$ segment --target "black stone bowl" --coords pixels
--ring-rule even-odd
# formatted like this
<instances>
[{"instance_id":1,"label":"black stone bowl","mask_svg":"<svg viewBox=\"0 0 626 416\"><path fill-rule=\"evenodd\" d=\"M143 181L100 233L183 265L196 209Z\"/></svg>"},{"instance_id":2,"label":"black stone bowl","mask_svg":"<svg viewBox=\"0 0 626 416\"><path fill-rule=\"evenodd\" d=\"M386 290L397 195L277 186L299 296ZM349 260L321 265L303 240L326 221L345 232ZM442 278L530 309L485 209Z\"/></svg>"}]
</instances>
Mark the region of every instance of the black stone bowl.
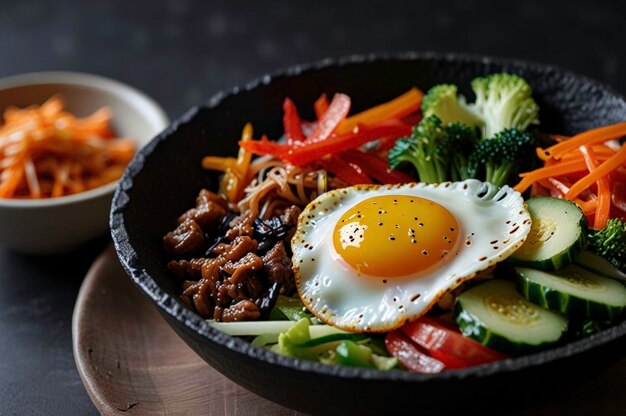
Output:
<instances>
[{"instance_id":1,"label":"black stone bowl","mask_svg":"<svg viewBox=\"0 0 626 416\"><path fill-rule=\"evenodd\" d=\"M231 379L260 396L294 409L317 414L390 414L400 412L445 414L453 410L490 412L531 405L570 387L622 358L626 349L626 322L588 338L543 352L478 367L427 375L398 371L386 372L326 365L280 356L214 329L179 300L180 282L165 272L161 237L175 226L177 216L193 205L200 188L216 189L218 175L199 169L202 155L233 156L236 152L241 129L246 122L252 122L256 131L275 138L282 134L282 102L287 95L294 100L305 119L312 119L312 103L322 93L344 92L352 97L354 112L393 98L415 85L425 91L436 83L457 83L467 95L469 82L476 76L503 71L519 74L530 82L541 109L541 129L546 132L569 134L626 119L626 102L622 96L593 80L550 66L518 61L454 54L408 53L400 55L359 56L294 67L261 78L243 87L214 96L206 105L190 110L142 150L127 169L114 197L111 216L112 236L121 262L133 281L152 299L167 322L209 364Z\"/></svg>"}]
</instances>

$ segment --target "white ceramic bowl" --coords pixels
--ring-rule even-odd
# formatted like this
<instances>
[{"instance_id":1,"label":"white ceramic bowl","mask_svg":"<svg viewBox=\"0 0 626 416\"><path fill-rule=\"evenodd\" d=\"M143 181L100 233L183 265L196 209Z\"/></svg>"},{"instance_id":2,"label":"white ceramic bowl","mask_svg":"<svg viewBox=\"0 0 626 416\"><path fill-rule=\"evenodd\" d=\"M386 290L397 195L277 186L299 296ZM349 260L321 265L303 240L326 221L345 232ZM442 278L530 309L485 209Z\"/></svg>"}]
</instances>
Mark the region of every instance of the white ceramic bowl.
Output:
<instances>
[{"instance_id":1,"label":"white ceramic bowl","mask_svg":"<svg viewBox=\"0 0 626 416\"><path fill-rule=\"evenodd\" d=\"M131 137L137 141L137 148L141 147L167 126L168 119L161 107L154 101L136 89L116 81L95 75L67 72L42 72L14 76L0 79L0 113L9 105L23 107L32 104L40 104L54 94L61 94L65 99L67 110L80 117L86 116L105 105L113 110L112 128L119 137ZM0 245L22 252L33 254L55 254L74 250L82 244L107 232L111 200L117 181L104 186L78 194L56 198L33 200L0 199Z\"/></svg>"}]
</instances>

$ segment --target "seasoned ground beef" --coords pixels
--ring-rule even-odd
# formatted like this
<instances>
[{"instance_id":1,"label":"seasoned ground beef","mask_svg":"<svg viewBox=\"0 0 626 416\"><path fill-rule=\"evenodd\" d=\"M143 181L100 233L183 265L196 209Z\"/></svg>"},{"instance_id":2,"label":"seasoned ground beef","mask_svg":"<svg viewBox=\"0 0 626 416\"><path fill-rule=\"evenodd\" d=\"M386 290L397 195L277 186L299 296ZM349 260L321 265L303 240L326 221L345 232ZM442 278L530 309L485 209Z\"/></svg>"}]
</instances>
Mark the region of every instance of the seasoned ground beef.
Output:
<instances>
[{"instance_id":1,"label":"seasoned ground beef","mask_svg":"<svg viewBox=\"0 0 626 416\"><path fill-rule=\"evenodd\" d=\"M206 190L202 190L196 200L196 205L179 217L177 227L163 238L164 250L171 258L167 265L168 270L183 281L181 299L203 317L228 322L254 320L267 315L273 306L279 293L290 295L295 289L292 265L288 249L301 209L284 201L274 215L266 220L254 219L250 212L239 214L230 209L226 200Z\"/></svg>"},{"instance_id":2,"label":"seasoned ground beef","mask_svg":"<svg viewBox=\"0 0 626 416\"><path fill-rule=\"evenodd\" d=\"M278 283L281 287L281 293L291 293L294 289L294 283L291 258L287 255L283 241L279 241L276 245L263 256L263 261L266 275L270 281Z\"/></svg>"},{"instance_id":3,"label":"seasoned ground beef","mask_svg":"<svg viewBox=\"0 0 626 416\"><path fill-rule=\"evenodd\" d=\"M165 252L169 254L178 255L184 255L200 251L205 246L205 234L201 227L192 218L187 218L174 230L166 234L166 235L163 239Z\"/></svg>"},{"instance_id":4,"label":"seasoned ground beef","mask_svg":"<svg viewBox=\"0 0 626 416\"><path fill-rule=\"evenodd\" d=\"M225 309L222 313L222 321L227 322L245 321L254 320L258 319L260 315L260 311L256 304L248 300L243 300Z\"/></svg>"},{"instance_id":5,"label":"seasoned ground beef","mask_svg":"<svg viewBox=\"0 0 626 416\"><path fill-rule=\"evenodd\" d=\"M252 224L254 220L250 214L243 214L234 218L229 224L230 229L226 233L226 238L232 240L239 236L253 236L253 229Z\"/></svg>"},{"instance_id":6,"label":"seasoned ground beef","mask_svg":"<svg viewBox=\"0 0 626 416\"><path fill-rule=\"evenodd\" d=\"M178 221L181 223L188 219L192 219L198 223L203 229L208 230L223 218L228 211L228 204L224 199L209 191L203 189L200 192L196 200L196 207L189 210L179 217Z\"/></svg>"}]
</instances>

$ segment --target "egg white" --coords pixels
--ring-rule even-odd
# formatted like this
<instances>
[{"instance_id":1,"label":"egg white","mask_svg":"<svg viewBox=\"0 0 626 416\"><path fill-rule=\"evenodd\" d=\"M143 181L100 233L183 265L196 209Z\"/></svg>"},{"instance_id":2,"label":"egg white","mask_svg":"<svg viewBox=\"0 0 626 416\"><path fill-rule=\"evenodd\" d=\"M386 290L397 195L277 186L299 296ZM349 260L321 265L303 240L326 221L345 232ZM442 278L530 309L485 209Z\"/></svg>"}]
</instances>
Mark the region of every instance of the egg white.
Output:
<instances>
[{"instance_id":1,"label":"egg white","mask_svg":"<svg viewBox=\"0 0 626 416\"><path fill-rule=\"evenodd\" d=\"M530 230L531 220L521 195L506 185L502 189L474 179L461 182L436 184L416 183L400 185L362 185L330 191L321 195L306 207L299 218L297 230L292 240L293 266L298 292L305 305L319 318L330 325L352 332L384 332L398 327L426 313L441 296L473 277L479 272L506 258L523 244ZM455 247L445 259L428 269L402 277L360 277L353 268L339 258L333 246L333 233L337 222L346 211L363 200L380 195L408 195L429 199L443 206L456 218L462 233Z\"/></svg>"}]
</instances>

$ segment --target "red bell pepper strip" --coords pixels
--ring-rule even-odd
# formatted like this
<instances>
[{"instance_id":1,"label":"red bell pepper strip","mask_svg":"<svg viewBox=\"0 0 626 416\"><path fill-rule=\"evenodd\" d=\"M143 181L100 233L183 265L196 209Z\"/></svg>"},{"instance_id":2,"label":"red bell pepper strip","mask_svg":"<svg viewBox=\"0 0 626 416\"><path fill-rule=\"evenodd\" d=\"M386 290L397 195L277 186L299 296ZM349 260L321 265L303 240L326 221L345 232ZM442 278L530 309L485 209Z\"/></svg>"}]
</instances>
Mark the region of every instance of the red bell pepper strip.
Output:
<instances>
[{"instance_id":1,"label":"red bell pepper strip","mask_svg":"<svg viewBox=\"0 0 626 416\"><path fill-rule=\"evenodd\" d=\"M392 136L388 137L381 137L379 140L379 144L376 148L377 151L382 152L387 151L394 147L396 143L396 141L401 138L400 137Z\"/></svg>"},{"instance_id":2,"label":"red bell pepper strip","mask_svg":"<svg viewBox=\"0 0 626 416\"><path fill-rule=\"evenodd\" d=\"M376 126L368 127L361 124L356 131L331 137L326 140L309 144L305 142L304 146L296 147L281 156L285 160L295 165L300 166L305 165L328 154L332 154L357 147L381 137L392 136L398 137L407 136L411 131L411 127L407 126Z\"/></svg>"},{"instance_id":3,"label":"red bell pepper strip","mask_svg":"<svg viewBox=\"0 0 626 416\"><path fill-rule=\"evenodd\" d=\"M412 341L426 350L434 358L442 362L448 368L463 368L492 362L508 358L508 356L490 349L471 339L466 337L448 323L442 321L436 318L424 316L400 328L403 333Z\"/></svg>"},{"instance_id":4,"label":"red bell pepper strip","mask_svg":"<svg viewBox=\"0 0 626 416\"><path fill-rule=\"evenodd\" d=\"M385 125L369 127L365 126L360 126L358 131L340 135L333 136L324 141L311 143L303 142L297 142L293 145L281 144L268 140L264 136L261 140L249 141L240 141L239 146L257 155L263 155L268 154L281 159L298 166L304 165L321 158L328 154L332 154L357 147L381 137L394 137L396 138L408 135L411 131L411 127L403 124Z\"/></svg>"},{"instance_id":5,"label":"red bell pepper strip","mask_svg":"<svg viewBox=\"0 0 626 416\"><path fill-rule=\"evenodd\" d=\"M340 158L348 162L360 167L368 176L383 184L396 184L413 182L415 181L412 176L397 170L391 170L387 162L374 155L358 149L349 149L339 154Z\"/></svg>"},{"instance_id":6,"label":"red bell pepper strip","mask_svg":"<svg viewBox=\"0 0 626 416\"><path fill-rule=\"evenodd\" d=\"M258 155L265 155L269 154L280 159L282 155L294 147L290 145L280 144L272 140L269 140L266 135L263 135L260 140L242 141L239 142L239 146L252 153Z\"/></svg>"},{"instance_id":7,"label":"red bell pepper strip","mask_svg":"<svg viewBox=\"0 0 626 416\"><path fill-rule=\"evenodd\" d=\"M324 93L315 101L314 106L314 111L318 120L324 115L328 109L329 105L328 99L325 93Z\"/></svg>"},{"instance_id":8,"label":"red bell pepper strip","mask_svg":"<svg viewBox=\"0 0 626 416\"><path fill-rule=\"evenodd\" d=\"M412 123L408 122L406 118L400 119L396 119L392 118L373 124L376 126L394 126L403 127L407 129L412 129L416 123ZM395 144L397 140L402 137L396 136L390 136L386 137L381 137L378 139L379 143L375 150L379 151L383 151L391 149Z\"/></svg>"},{"instance_id":9,"label":"red bell pepper strip","mask_svg":"<svg viewBox=\"0 0 626 416\"><path fill-rule=\"evenodd\" d=\"M337 155L331 155L319 160L319 164L326 170L342 180L349 185L372 184L372 180L357 166L355 166Z\"/></svg>"},{"instance_id":10,"label":"red bell pepper strip","mask_svg":"<svg viewBox=\"0 0 626 416\"><path fill-rule=\"evenodd\" d=\"M298 114L297 109L293 101L289 98L285 98L283 105L283 109L284 113L283 120L284 129L288 144L293 144L294 141L303 141L305 137L302 131L301 122L300 118Z\"/></svg>"},{"instance_id":11,"label":"red bell pepper strip","mask_svg":"<svg viewBox=\"0 0 626 416\"><path fill-rule=\"evenodd\" d=\"M387 333L385 340L385 345L389 353L396 358L407 370L419 373L439 373L445 368L444 364L440 361L427 355L421 348L412 342L399 330L394 330Z\"/></svg>"},{"instance_id":12,"label":"red bell pepper strip","mask_svg":"<svg viewBox=\"0 0 626 416\"><path fill-rule=\"evenodd\" d=\"M401 118L402 121L413 126L417 125L422 119L423 117L421 112L413 114Z\"/></svg>"},{"instance_id":13,"label":"red bell pepper strip","mask_svg":"<svg viewBox=\"0 0 626 416\"><path fill-rule=\"evenodd\" d=\"M334 95L334 96L327 110L319 120L317 124L304 143L307 144L319 142L326 140L331 134L342 120L346 117L349 112L351 103L351 98L344 94L338 93Z\"/></svg>"}]
</instances>

